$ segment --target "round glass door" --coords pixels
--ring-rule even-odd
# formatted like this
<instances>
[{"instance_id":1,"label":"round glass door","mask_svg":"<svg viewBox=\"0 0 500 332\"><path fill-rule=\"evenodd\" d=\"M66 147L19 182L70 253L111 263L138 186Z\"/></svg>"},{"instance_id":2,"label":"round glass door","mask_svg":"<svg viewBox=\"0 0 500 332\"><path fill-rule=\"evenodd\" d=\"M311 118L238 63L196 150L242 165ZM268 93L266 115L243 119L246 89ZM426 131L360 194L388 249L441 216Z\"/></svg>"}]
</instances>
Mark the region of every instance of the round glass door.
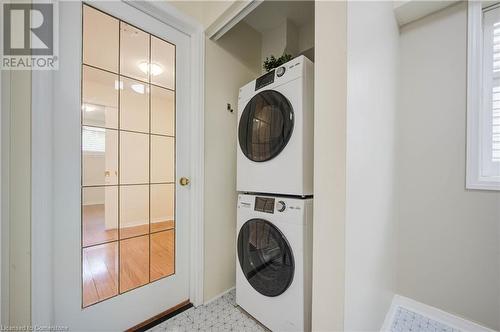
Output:
<instances>
[{"instance_id":1,"label":"round glass door","mask_svg":"<svg viewBox=\"0 0 500 332\"><path fill-rule=\"evenodd\" d=\"M287 98L280 93L272 90L267 90L259 93L252 98L245 107L240 119L238 135L240 147L246 157L253 161L258 162L268 161L278 155L284 148L287 144L292 134L294 123L294 116L293 109Z\"/></svg>"},{"instance_id":2,"label":"round glass door","mask_svg":"<svg viewBox=\"0 0 500 332\"><path fill-rule=\"evenodd\" d=\"M272 224L262 219L251 219L244 224L239 232L237 245L239 262L242 270L246 278L255 290L266 296L273 297L280 295L289 287L293 279L294 273L294 260L292 251L284 235Z\"/></svg>"}]
</instances>

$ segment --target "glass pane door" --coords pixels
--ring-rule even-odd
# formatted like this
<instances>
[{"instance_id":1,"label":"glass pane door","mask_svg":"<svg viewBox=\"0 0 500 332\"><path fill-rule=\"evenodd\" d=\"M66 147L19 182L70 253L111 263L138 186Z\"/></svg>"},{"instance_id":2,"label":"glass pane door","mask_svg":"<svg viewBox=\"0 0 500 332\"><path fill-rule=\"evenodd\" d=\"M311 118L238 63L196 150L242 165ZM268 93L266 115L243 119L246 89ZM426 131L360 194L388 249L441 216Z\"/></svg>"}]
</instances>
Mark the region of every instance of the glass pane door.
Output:
<instances>
[{"instance_id":1,"label":"glass pane door","mask_svg":"<svg viewBox=\"0 0 500 332\"><path fill-rule=\"evenodd\" d=\"M82 185L81 204L82 242L82 307L86 307L171 275L175 274L175 96L175 45L87 5L83 5L83 39L81 109L81 149Z\"/></svg>"}]
</instances>

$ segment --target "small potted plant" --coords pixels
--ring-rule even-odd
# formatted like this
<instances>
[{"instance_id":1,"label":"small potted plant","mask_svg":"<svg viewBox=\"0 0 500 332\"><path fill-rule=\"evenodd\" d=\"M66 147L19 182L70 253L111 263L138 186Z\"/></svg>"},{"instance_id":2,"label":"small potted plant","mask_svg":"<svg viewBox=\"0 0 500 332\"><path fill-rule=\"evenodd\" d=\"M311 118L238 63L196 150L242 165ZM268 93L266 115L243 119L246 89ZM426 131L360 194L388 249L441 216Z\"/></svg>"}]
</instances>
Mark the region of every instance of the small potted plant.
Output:
<instances>
[{"instance_id":1,"label":"small potted plant","mask_svg":"<svg viewBox=\"0 0 500 332\"><path fill-rule=\"evenodd\" d=\"M277 58L273 55L269 56L271 57L266 57L266 58L263 64L263 68L268 72L277 67L278 67L292 59L292 55L284 53L281 57Z\"/></svg>"}]
</instances>

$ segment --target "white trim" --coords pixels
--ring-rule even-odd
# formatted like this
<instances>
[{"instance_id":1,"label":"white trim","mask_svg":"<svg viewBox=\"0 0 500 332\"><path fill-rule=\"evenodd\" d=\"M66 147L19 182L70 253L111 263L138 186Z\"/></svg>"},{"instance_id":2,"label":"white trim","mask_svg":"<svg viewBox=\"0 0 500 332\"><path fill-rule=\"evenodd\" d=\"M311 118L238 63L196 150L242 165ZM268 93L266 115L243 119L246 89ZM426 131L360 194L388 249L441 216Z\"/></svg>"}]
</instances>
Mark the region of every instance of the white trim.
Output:
<instances>
[{"instance_id":1,"label":"white trim","mask_svg":"<svg viewBox=\"0 0 500 332\"><path fill-rule=\"evenodd\" d=\"M495 331L473 322L449 313L434 307L427 305L406 297L398 295L395 295L390 308L385 318L381 331L391 331L391 325L398 308L402 307L414 312L422 315L449 326L465 332L493 332Z\"/></svg>"},{"instance_id":2,"label":"white trim","mask_svg":"<svg viewBox=\"0 0 500 332\"><path fill-rule=\"evenodd\" d=\"M52 215L53 211L52 190L53 179L51 159L52 149L52 143L47 141L52 138L46 136L47 132L53 132L47 126L52 124L52 96L56 93L52 82L54 73L47 71L33 71L32 86L33 100L32 105L33 119L32 194L32 276L36 276L32 281L32 325L47 325L54 322L53 309L53 301L52 248L50 238L52 231ZM203 243L204 226L203 213L204 157L204 48L204 33L201 25L186 16L171 5L165 2L143 1L123 1L127 4L188 35L191 40L191 81L193 93L192 106L194 115L191 120L193 131L191 139L192 162L191 201L192 224L191 229L190 282L190 300L195 305L203 304L203 284L204 266Z\"/></svg>"},{"instance_id":3,"label":"white trim","mask_svg":"<svg viewBox=\"0 0 500 332\"><path fill-rule=\"evenodd\" d=\"M220 38L233 27L243 19L263 2L263 0L249 0L245 1L236 1L214 22L207 28L207 36L212 40L216 41Z\"/></svg>"},{"instance_id":4,"label":"white trim","mask_svg":"<svg viewBox=\"0 0 500 332\"><path fill-rule=\"evenodd\" d=\"M9 235L10 231L9 222L9 190L10 184L9 175L10 153L10 82L11 72L3 69L0 73L0 161L0 232L0 325L8 325L9 321L9 304L10 300L9 279ZM3 45L3 32L0 36L0 45ZM0 9L0 14L3 18L3 5Z\"/></svg>"},{"instance_id":5,"label":"white trim","mask_svg":"<svg viewBox=\"0 0 500 332\"><path fill-rule=\"evenodd\" d=\"M483 45L482 40L482 1L468 1L467 56L467 156L466 179L466 189L494 190L500 190L500 182L481 177L480 134L480 116L482 104L482 92L483 88L482 75L482 49Z\"/></svg>"},{"instance_id":6,"label":"white trim","mask_svg":"<svg viewBox=\"0 0 500 332\"><path fill-rule=\"evenodd\" d=\"M204 65L205 61L205 35L202 27L200 26L199 31L191 36L192 67L191 68L191 82L194 82L192 88L193 104L194 114L197 116L192 120L192 124L191 165L192 180L190 185L192 190L191 203L191 208L193 221L191 231L191 251L190 296L191 302L196 306L203 304L204 294L204 143L204 93L205 69Z\"/></svg>"},{"instance_id":7,"label":"white trim","mask_svg":"<svg viewBox=\"0 0 500 332\"><path fill-rule=\"evenodd\" d=\"M52 196L53 183L52 176L52 131L53 110L52 71L32 71L32 78L32 157L31 161L32 165L31 220L31 242L32 250L31 273L32 277L31 316L32 324L41 326L48 325L53 321L53 312L48 309L53 307L52 278L53 272L52 257L52 213L53 209Z\"/></svg>"},{"instance_id":8,"label":"white trim","mask_svg":"<svg viewBox=\"0 0 500 332\"><path fill-rule=\"evenodd\" d=\"M3 279L4 279L3 274L5 270L3 266L4 263L3 256L4 251L2 247L3 243L2 236L3 225L5 218L2 218L4 205L2 203L2 191L4 190L3 183L4 182L1 175L1 169L4 169L0 162L0 299L2 299L0 302L0 325L5 325L2 319L3 315L3 298L4 294ZM4 75L4 70L0 74L0 110L5 110L3 107L4 103L4 99L2 87L2 83ZM3 133L2 126L2 112L0 112L0 159L3 160L3 156L4 150L2 147L2 141L3 143L2 134ZM3 45L3 36L0 36L0 45Z\"/></svg>"},{"instance_id":9,"label":"white trim","mask_svg":"<svg viewBox=\"0 0 500 332\"><path fill-rule=\"evenodd\" d=\"M215 301L223 296L228 293L236 289L234 288L236 287L232 287L228 289L206 301L205 301L204 305L207 305Z\"/></svg>"},{"instance_id":10,"label":"white trim","mask_svg":"<svg viewBox=\"0 0 500 332\"><path fill-rule=\"evenodd\" d=\"M9 201L9 193L10 181L9 177L10 157L10 94L11 90L10 83L11 71L2 70L0 74L1 78L1 112L0 116L1 120L1 125L0 129L1 135L1 172L0 176L1 180L1 208L0 241L1 245L0 252L0 271L0 290L1 297L0 308L0 325L8 325L10 313L9 304L10 300L9 279L9 240L10 227L9 222L10 218ZM1 35L0 42L3 42Z\"/></svg>"}]
</instances>

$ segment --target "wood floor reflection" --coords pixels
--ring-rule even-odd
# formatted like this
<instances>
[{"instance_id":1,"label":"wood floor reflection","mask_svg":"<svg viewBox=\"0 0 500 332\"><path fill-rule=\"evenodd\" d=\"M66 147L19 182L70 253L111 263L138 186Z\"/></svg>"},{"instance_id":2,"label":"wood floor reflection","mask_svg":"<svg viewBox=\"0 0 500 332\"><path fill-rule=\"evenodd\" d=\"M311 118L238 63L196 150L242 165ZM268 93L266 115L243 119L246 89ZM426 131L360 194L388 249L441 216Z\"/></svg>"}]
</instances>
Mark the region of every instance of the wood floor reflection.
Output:
<instances>
[{"instance_id":1,"label":"wood floor reflection","mask_svg":"<svg viewBox=\"0 0 500 332\"><path fill-rule=\"evenodd\" d=\"M118 294L118 282L120 286L120 293L130 290L175 273L175 230L171 229L152 234L85 248L83 250L83 306L85 307ZM120 250L120 268L118 268L118 250ZM118 269L120 274L120 281L118 281ZM148 256L151 251L151 257Z\"/></svg>"},{"instance_id":2,"label":"wood floor reflection","mask_svg":"<svg viewBox=\"0 0 500 332\"><path fill-rule=\"evenodd\" d=\"M93 205L87 205L83 206L83 246L86 247L93 245L114 241L118 239L117 221L113 222L106 226L105 221L105 208L104 204L97 204ZM167 220L165 221L154 222L150 225L146 224L138 226L128 227L120 229L120 237L121 239L153 233L161 231L173 229L176 223L172 220Z\"/></svg>"},{"instance_id":3,"label":"wood floor reflection","mask_svg":"<svg viewBox=\"0 0 500 332\"><path fill-rule=\"evenodd\" d=\"M147 284L149 281L149 236L146 235L120 241L120 294L131 289Z\"/></svg>"},{"instance_id":4,"label":"wood floor reflection","mask_svg":"<svg viewBox=\"0 0 500 332\"><path fill-rule=\"evenodd\" d=\"M150 281L154 281L174 273L175 260L175 234L173 230L169 231L165 231L151 234L151 253L150 276Z\"/></svg>"},{"instance_id":5,"label":"wood floor reflection","mask_svg":"<svg viewBox=\"0 0 500 332\"><path fill-rule=\"evenodd\" d=\"M103 300L118 294L118 241L105 244L91 247L83 249L82 261L83 265L83 305L86 306Z\"/></svg>"},{"instance_id":6,"label":"wood floor reflection","mask_svg":"<svg viewBox=\"0 0 500 332\"><path fill-rule=\"evenodd\" d=\"M83 214L82 223L83 221L83 246L86 247L92 245L113 241L118 239L118 232L117 230L118 224L117 220L113 221L107 228L105 224L105 204L96 204L94 205L84 205L82 210Z\"/></svg>"}]
</instances>

